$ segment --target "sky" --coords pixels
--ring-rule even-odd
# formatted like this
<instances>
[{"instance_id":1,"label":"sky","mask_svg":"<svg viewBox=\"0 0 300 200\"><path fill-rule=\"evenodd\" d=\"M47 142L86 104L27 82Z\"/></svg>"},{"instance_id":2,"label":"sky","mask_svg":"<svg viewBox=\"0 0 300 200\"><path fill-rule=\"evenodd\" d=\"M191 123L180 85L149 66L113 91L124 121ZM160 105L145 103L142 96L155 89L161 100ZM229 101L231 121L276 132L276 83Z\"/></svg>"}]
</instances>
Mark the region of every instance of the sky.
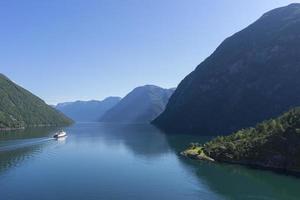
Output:
<instances>
[{"instance_id":1,"label":"sky","mask_svg":"<svg viewBox=\"0 0 300 200\"><path fill-rule=\"evenodd\" d=\"M167 88L176 87L184 77L194 70L196 66L212 53L223 40L257 20L262 14L274 8L284 6L297 1L283 0L25 0L0 0L0 71L14 81L51 104L68 101L93 99L100 100L108 96L124 96L135 87L148 84L152 84Z\"/></svg>"}]
</instances>

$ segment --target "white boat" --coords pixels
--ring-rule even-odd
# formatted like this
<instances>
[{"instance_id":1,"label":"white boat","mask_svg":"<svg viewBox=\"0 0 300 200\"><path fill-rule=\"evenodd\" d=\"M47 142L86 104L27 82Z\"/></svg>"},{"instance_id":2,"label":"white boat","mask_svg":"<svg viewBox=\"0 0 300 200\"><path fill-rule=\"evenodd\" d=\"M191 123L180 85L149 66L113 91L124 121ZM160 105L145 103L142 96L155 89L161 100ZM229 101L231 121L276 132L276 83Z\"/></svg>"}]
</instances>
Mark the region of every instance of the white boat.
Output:
<instances>
[{"instance_id":1,"label":"white boat","mask_svg":"<svg viewBox=\"0 0 300 200\"><path fill-rule=\"evenodd\" d=\"M66 137L67 136L66 132L62 131L60 131L56 133L53 137L55 138L59 138Z\"/></svg>"}]
</instances>

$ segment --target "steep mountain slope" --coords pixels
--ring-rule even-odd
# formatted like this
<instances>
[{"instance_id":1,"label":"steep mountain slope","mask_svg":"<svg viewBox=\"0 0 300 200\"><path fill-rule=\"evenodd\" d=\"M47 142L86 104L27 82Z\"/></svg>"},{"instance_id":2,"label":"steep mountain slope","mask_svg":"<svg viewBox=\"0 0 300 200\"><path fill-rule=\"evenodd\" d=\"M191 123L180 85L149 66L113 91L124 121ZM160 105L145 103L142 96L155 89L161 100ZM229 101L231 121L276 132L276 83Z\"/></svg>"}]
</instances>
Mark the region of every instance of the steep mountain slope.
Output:
<instances>
[{"instance_id":1,"label":"steep mountain slope","mask_svg":"<svg viewBox=\"0 0 300 200\"><path fill-rule=\"evenodd\" d=\"M96 100L88 101L81 101L62 103L59 104L55 107L69 117L78 122L94 122L99 121L103 114L117 104L121 99L120 97L109 97L101 101L94 101Z\"/></svg>"},{"instance_id":2,"label":"steep mountain slope","mask_svg":"<svg viewBox=\"0 0 300 200\"><path fill-rule=\"evenodd\" d=\"M153 123L165 129L190 132L195 132L199 134L214 134L223 133L227 134L244 127L248 127L254 125L259 122L277 115L290 108L300 104L300 4L291 4L291 5L273 10L265 14L257 21L245 29L239 32L227 39L218 47L214 53L203 62L190 74L182 81L172 96L165 110Z\"/></svg>"},{"instance_id":3,"label":"steep mountain slope","mask_svg":"<svg viewBox=\"0 0 300 200\"><path fill-rule=\"evenodd\" d=\"M238 163L243 164L269 168L279 169L296 172L300 172L300 108L295 108L277 118L269 120L259 124L254 128L243 129L229 136L223 137L219 137L207 143L202 146L194 145L183 153L188 156L196 159L213 160L224 162Z\"/></svg>"},{"instance_id":4,"label":"steep mountain slope","mask_svg":"<svg viewBox=\"0 0 300 200\"><path fill-rule=\"evenodd\" d=\"M164 109L168 101L174 90L175 89L165 89L152 85L148 85L136 88L125 97L114 107L106 113L103 116L100 121L105 122L111 122L132 123L148 123L160 114Z\"/></svg>"},{"instance_id":5,"label":"steep mountain slope","mask_svg":"<svg viewBox=\"0 0 300 200\"><path fill-rule=\"evenodd\" d=\"M22 128L28 126L46 126L67 125L73 122L61 113L45 103L44 101L30 93L30 92L17 85L10 80L2 74L0 74L0 129L17 128Z\"/></svg>"}]
</instances>

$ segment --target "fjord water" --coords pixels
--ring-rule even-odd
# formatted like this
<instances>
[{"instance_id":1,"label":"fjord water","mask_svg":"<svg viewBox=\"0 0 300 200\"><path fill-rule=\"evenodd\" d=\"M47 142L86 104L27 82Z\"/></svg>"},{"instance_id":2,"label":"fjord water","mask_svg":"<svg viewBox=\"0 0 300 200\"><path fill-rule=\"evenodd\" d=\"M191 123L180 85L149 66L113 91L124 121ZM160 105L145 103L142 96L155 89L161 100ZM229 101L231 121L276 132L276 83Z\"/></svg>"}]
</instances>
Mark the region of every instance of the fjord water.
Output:
<instances>
[{"instance_id":1,"label":"fjord water","mask_svg":"<svg viewBox=\"0 0 300 200\"><path fill-rule=\"evenodd\" d=\"M0 199L6 200L32 200L36 199L51 200L56 199L60 200L70 199L74 200L113 199L199 199L203 200L226 199L272 199L295 200L300 198L300 179L294 177L261 170L256 170L234 165L202 163L181 157L178 153L186 147L192 141L206 142L210 137L201 137L173 134L167 134L150 125L137 125L89 123L76 124L66 129L69 136L63 140L55 140L50 137L57 130L49 128L41 128L0 133Z\"/></svg>"}]
</instances>

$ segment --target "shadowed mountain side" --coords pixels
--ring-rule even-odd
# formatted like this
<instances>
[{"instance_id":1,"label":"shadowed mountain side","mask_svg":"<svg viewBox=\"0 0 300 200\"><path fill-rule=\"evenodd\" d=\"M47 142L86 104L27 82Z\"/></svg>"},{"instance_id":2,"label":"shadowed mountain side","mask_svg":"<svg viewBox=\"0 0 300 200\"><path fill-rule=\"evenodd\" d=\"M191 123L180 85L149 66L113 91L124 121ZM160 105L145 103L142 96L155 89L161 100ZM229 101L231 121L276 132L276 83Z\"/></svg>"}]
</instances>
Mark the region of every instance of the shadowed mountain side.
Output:
<instances>
[{"instance_id":1,"label":"shadowed mountain side","mask_svg":"<svg viewBox=\"0 0 300 200\"><path fill-rule=\"evenodd\" d=\"M168 103L165 110L153 123L164 129L169 130L194 133L207 135L212 134L228 134L241 128L252 126L261 121L276 116L293 107L300 105L300 4L291 4L291 5L273 10L265 14L257 21L245 29L228 38L218 47L214 53L203 62L190 74L181 82Z\"/></svg>"}]
</instances>

